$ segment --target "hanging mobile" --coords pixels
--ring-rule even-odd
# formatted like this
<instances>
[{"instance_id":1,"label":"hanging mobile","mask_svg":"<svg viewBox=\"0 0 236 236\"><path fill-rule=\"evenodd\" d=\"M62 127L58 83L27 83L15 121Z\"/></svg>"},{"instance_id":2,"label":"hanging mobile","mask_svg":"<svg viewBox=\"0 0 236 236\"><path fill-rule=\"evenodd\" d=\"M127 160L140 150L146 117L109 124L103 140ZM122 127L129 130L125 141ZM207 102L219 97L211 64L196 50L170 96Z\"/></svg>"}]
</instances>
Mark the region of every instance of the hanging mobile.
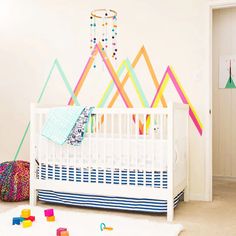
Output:
<instances>
[{"instance_id":1,"label":"hanging mobile","mask_svg":"<svg viewBox=\"0 0 236 236\"><path fill-rule=\"evenodd\" d=\"M111 55L111 57L115 60L117 60L117 12L113 10L109 9L96 9L91 12L90 19L91 19L90 24L90 49L92 50L97 43L100 42L102 43L102 50L106 51L107 55ZM93 67L96 67L95 63L94 63Z\"/></svg>"}]
</instances>

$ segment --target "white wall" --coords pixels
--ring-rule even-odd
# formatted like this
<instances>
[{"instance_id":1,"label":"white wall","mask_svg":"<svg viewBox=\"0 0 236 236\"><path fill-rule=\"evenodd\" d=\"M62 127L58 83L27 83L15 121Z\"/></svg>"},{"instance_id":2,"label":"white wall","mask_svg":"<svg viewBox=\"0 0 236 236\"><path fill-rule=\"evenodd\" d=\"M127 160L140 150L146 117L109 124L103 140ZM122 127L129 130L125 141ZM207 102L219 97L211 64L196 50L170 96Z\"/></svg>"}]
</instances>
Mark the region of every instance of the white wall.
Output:
<instances>
[{"instance_id":1,"label":"white wall","mask_svg":"<svg viewBox=\"0 0 236 236\"><path fill-rule=\"evenodd\" d=\"M236 147L235 145L236 135L235 131L236 127L236 89L219 89L219 60L220 56L236 54L236 27L235 29L236 21L236 8L232 8L228 9L220 9L214 11L213 20L213 111L214 109L213 116L213 175L220 177L236 177Z\"/></svg>"},{"instance_id":2,"label":"white wall","mask_svg":"<svg viewBox=\"0 0 236 236\"><path fill-rule=\"evenodd\" d=\"M0 0L0 105L1 109L0 156L1 161L12 159L29 118L29 103L36 100L49 72L54 59L58 58L73 88L74 87L89 55L89 15L91 10L97 8L108 8L115 9L118 13L118 46L119 50L118 63L127 56L132 60L141 46L144 44L149 54L159 80L160 81L165 69L169 64L173 66L190 100L194 106L205 128L207 117L208 81L207 52L208 48L207 33L208 10L207 5L207 0L183 0L179 1L169 0L121 0L117 1L111 0L90 0L84 1L80 0L44 0L40 1L24 0ZM192 199L204 200L205 188L205 166L206 134L204 129L201 137L190 119L190 190ZM101 81L105 83L110 80L106 73L100 68L93 70L89 77L90 84L93 84L86 96L79 97L81 103L95 102ZM68 98L56 73L55 74L43 102L58 103L66 104ZM28 146L24 145L19 157L21 159L29 159ZM146 67L141 61L138 72L146 75ZM155 91L152 86L146 89L152 97ZM166 92L174 100L179 101L177 96L173 97L170 92ZM145 85L148 77L140 77Z\"/></svg>"}]
</instances>

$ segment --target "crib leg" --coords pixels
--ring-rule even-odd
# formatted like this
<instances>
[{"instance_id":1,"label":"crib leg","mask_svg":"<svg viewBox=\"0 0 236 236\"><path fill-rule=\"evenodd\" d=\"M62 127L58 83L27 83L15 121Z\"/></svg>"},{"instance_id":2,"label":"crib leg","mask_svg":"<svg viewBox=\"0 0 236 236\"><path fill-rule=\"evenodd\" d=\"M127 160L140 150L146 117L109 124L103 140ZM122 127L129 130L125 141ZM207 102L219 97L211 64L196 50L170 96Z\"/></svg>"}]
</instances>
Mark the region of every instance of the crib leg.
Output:
<instances>
[{"instance_id":1,"label":"crib leg","mask_svg":"<svg viewBox=\"0 0 236 236\"><path fill-rule=\"evenodd\" d=\"M30 206L36 206L37 200L37 190L35 189L30 189Z\"/></svg>"},{"instance_id":2,"label":"crib leg","mask_svg":"<svg viewBox=\"0 0 236 236\"><path fill-rule=\"evenodd\" d=\"M174 208L173 199L169 200L167 200L167 220L168 222L172 222L174 217Z\"/></svg>"}]
</instances>

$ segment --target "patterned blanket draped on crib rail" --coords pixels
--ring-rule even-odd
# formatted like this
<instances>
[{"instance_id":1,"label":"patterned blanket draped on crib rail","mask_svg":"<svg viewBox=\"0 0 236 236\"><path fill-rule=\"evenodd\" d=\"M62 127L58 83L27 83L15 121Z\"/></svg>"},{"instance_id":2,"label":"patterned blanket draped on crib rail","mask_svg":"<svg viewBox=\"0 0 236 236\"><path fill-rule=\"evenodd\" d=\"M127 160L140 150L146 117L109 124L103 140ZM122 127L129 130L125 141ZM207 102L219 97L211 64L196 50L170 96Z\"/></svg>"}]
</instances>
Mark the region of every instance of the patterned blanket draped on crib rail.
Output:
<instances>
[{"instance_id":1,"label":"patterned blanket draped on crib rail","mask_svg":"<svg viewBox=\"0 0 236 236\"><path fill-rule=\"evenodd\" d=\"M86 131L87 126L93 107L88 107L75 106L71 107L63 107L55 108L50 110L45 123L43 127L42 134L45 137L56 143L61 145L67 143L73 145L79 145L82 141Z\"/></svg>"}]
</instances>

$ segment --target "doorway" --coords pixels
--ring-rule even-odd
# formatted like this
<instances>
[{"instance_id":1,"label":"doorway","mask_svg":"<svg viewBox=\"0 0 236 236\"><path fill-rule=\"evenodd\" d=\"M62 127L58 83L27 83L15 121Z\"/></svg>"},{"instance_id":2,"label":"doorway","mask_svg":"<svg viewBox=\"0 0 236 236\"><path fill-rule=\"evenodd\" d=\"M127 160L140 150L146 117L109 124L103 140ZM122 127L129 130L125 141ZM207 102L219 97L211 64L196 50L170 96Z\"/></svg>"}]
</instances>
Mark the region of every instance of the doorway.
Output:
<instances>
[{"instance_id":1,"label":"doorway","mask_svg":"<svg viewBox=\"0 0 236 236\"><path fill-rule=\"evenodd\" d=\"M217 188L222 184L227 186L229 181L236 181L236 101L236 26L236 7L231 6L231 7L212 9L212 87L212 111L213 109L212 118L212 164L213 186L213 192L215 191L214 186Z\"/></svg>"}]
</instances>

